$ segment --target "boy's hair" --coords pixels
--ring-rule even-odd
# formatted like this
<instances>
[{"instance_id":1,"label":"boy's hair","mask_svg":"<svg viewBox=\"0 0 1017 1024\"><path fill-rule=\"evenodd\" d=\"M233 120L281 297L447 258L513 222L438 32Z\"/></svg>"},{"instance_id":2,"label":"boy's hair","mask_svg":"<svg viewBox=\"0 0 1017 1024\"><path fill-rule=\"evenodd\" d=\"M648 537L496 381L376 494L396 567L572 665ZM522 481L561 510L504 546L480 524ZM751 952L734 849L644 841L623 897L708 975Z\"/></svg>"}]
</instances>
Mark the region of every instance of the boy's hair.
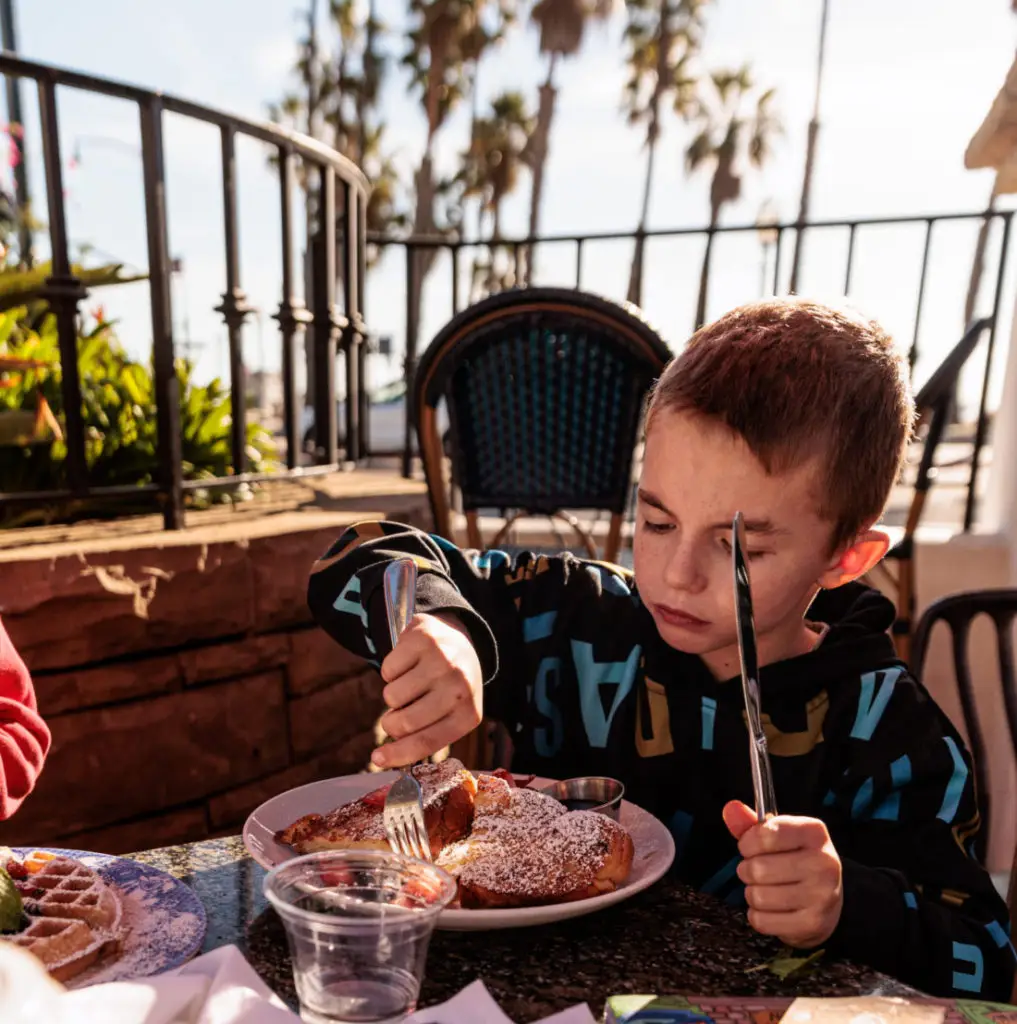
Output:
<instances>
[{"instance_id":1,"label":"boy's hair","mask_svg":"<svg viewBox=\"0 0 1017 1024\"><path fill-rule=\"evenodd\" d=\"M816 457L820 458L819 514L834 523L831 550L840 549L879 518L899 472L912 427L914 411L904 359L895 351L891 337L876 323L853 312L802 299L773 299L739 307L694 333L683 352L668 364L652 392L646 429L661 409L695 413L722 423L741 436L768 473L783 472Z\"/></svg>"}]
</instances>

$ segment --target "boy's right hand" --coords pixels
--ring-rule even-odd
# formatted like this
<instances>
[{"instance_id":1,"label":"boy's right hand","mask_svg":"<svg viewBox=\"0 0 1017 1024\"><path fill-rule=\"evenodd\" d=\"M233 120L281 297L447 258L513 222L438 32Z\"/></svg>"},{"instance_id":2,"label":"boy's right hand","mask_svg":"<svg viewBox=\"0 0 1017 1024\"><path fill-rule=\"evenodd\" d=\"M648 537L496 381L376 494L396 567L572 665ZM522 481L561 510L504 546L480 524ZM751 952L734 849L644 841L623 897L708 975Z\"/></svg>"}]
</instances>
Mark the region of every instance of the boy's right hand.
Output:
<instances>
[{"instance_id":1,"label":"boy's right hand","mask_svg":"<svg viewBox=\"0 0 1017 1024\"><path fill-rule=\"evenodd\" d=\"M480 662L466 630L455 618L421 614L413 618L381 666L381 675L386 684L382 696L389 709L382 717L380 725L393 740L372 752L372 761L377 767L388 768L410 765L431 755L466 735L481 722L483 678Z\"/></svg>"}]
</instances>

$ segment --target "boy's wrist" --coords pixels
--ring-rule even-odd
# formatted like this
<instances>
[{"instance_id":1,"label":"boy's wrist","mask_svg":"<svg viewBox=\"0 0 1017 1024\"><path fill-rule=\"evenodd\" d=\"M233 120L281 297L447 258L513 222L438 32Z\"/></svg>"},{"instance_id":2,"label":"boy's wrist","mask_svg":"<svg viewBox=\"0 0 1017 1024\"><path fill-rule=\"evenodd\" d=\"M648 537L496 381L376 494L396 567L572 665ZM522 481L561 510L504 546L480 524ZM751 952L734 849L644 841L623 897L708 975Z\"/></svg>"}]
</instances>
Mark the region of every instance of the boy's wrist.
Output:
<instances>
[{"instance_id":1,"label":"boy's wrist","mask_svg":"<svg viewBox=\"0 0 1017 1024\"><path fill-rule=\"evenodd\" d=\"M446 606L439 609L420 613L430 615L459 632L468 639L476 653L481 666L484 683L496 674L498 666L497 647L491 629L483 618L474 609L467 607L450 607Z\"/></svg>"},{"instance_id":2,"label":"boy's wrist","mask_svg":"<svg viewBox=\"0 0 1017 1024\"><path fill-rule=\"evenodd\" d=\"M439 613L433 614L433 617L453 628L470 639L470 632L460 615L452 611L444 611Z\"/></svg>"}]
</instances>

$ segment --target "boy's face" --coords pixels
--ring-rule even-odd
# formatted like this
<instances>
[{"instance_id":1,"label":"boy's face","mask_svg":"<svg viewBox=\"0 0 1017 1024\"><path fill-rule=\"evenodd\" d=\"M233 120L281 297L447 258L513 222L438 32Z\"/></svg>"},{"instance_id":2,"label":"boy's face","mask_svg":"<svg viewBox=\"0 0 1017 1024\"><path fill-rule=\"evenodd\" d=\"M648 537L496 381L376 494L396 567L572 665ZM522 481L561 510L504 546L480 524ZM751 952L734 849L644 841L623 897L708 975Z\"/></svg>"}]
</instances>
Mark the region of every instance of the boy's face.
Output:
<instances>
[{"instance_id":1,"label":"boy's face","mask_svg":"<svg viewBox=\"0 0 1017 1024\"><path fill-rule=\"evenodd\" d=\"M739 667L730 540L732 519L739 510L745 517L759 660L762 665L806 652L817 640L802 619L818 588L846 581L841 553L829 553L833 524L818 515L819 466L815 460L784 473L769 474L740 437L724 426L697 415L661 409L656 412L647 440L640 483L634 554L638 590L664 640L672 647L702 657L715 676L722 679L737 674Z\"/></svg>"}]
</instances>

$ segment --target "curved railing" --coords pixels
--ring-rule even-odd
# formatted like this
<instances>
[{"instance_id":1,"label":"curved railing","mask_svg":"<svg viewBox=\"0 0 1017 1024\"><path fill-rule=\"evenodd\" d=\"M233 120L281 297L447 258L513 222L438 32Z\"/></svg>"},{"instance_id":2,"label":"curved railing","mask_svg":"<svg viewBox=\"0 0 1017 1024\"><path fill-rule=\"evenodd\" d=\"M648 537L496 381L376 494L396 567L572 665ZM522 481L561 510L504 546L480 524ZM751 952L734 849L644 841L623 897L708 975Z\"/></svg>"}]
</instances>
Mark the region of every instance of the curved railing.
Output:
<instances>
[{"instance_id":1,"label":"curved railing","mask_svg":"<svg viewBox=\"0 0 1017 1024\"><path fill-rule=\"evenodd\" d=\"M38 87L52 263L44 294L57 320L65 423L67 489L41 492L0 493L0 505L46 503L89 496L134 497L148 494L162 509L167 529L183 526L184 495L188 490L216 488L264 479L267 475L245 473L245 412L241 339L245 321L251 310L242 287L239 272L235 143L238 134L260 140L276 149L281 201L282 288L276 319L281 332L287 469L271 478L326 473L338 468L335 360L338 345L345 357L346 389L345 460L356 461L362 454L361 420L366 402L362 387L366 332L363 320L368 182L353 162L316 140L272 124L260 123L169 95L0 53L0 74L34 81ZM59 88L79 90L134 102L140 121L153 340L154 379L158 421L159 480L147 486L90 487L87 471L76 331L77 308L88 292L73 274L68 251L57 98ZM221 135L226 281L219 311L228 328L232 406L231 449L234 476L187 482L182 475L178 381L175 373L163 147L163 115L165 111L217 126ZM311 309L294 296L293 194L297 158L318 176L316 232L311 249ZM296 393L295 348L298 333L312 327L315 433L314 466L301 467L300 409ZM341 309L335 300L340 257L344 299ZM341 188L342 232L337 229L337 192Z\"/></svg>"}]
</instances>

